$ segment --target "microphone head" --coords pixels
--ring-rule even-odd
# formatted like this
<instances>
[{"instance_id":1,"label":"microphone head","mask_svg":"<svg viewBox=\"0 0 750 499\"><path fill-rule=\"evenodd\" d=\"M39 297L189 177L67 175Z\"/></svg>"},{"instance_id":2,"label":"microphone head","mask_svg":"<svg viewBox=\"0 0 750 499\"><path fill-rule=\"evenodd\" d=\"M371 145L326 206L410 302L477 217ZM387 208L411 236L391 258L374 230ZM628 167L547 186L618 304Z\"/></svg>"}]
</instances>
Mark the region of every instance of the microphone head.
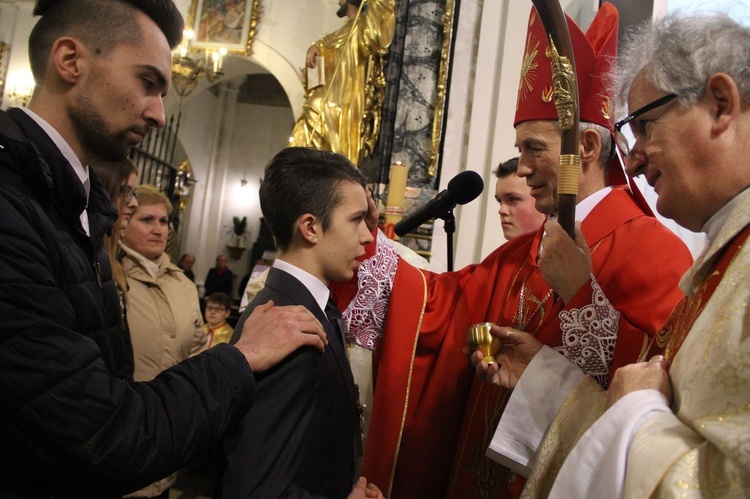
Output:
<instances>
[{"instance_id":1,"label":"microphone head","mask_svg":"<svg viewBox=\"0 0 750 499\"><path fill-rule=\"evenodd\" d=\"M447 186L447 190L451 198L456 204L461 205L465 204L473 200L483 192L484 183L480 175L476 172L470 170L466 170L458 174L450 180Z\"/></svg>"}]
</instances>

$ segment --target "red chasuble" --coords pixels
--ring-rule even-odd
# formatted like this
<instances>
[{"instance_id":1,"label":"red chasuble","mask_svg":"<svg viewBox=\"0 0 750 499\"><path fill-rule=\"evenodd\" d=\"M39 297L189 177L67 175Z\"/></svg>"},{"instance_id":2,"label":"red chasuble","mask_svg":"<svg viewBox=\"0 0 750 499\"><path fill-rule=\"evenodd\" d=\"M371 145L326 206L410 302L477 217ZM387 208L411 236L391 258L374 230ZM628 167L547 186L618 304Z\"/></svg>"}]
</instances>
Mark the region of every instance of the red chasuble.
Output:
<instances>
[{"instance_id":1,"label":"red chasuble","mask_svg":"<svg viewBox=\"0 0 750 499\"><path fill-rule=\"evenodd\" d=\"M469 325L490 320L501 325L522 326L550 346L562 345L559 312L591 305L592 285L585 285L566 307L547 286L536 266L539 244L544 233L540 232L519 237L492 252L482 263L441 275L419 270L399 260L385 325L385 335L378 359L373 408L362 473L390 498L438 498L452 492L455 497L501 497L507 494L507 473L492 465L484 454L508 395L485 383L473 382L473 370L463 350ZM606 297L620 314L619 333L612 368L635 361L682 296L676 284L692 262L685 245L653 217L646 216L626 190L617 187L596 206L581 226L592 254L594 274Z\"/></svg>"}]
</instances>

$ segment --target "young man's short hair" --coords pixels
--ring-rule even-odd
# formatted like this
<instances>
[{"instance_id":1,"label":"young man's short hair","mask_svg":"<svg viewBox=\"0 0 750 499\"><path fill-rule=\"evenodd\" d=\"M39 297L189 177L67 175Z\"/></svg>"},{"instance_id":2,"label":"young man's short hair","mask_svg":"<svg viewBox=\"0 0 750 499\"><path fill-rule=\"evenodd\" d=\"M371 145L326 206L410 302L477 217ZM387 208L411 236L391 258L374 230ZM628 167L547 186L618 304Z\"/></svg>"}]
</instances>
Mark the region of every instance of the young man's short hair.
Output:
<instances>
[{"instance_id":1,"label":"young man's short hair","mask_svg":"<svg viewBox=\"0 0 750 499\"><path fill-rule=\"evenodd\" d=\"M515 157L508 160L499 164L497 168L492 173L498 178L503 178L508 176L512 174L516 174L517 172L519 162L519 158Z\"/></svg>"},{"instance_id":2,"label":"young man's short hair","mask_svg":"<svg viewBox=\"0 0 750 499\"><path fill-rule=\"evenodd\" d=\"M122 43L135 44L140 42L142 35L135 13L138 9L153 20L164 34L171 48L175 48L182 40L184 25L184 21L179 11L172 0L38 0L32 14L42 16L32 30L29 39L29 56L32 73L37 81L42 81L53 42L62 36L68 35L76 37L100 55L106 55Z\"/></svg>"},{"instance_id":3,"label":"young man's short hair","mask_svg":"<svg viewBox=\"0 0 750 499\"><path fill-rule=\"evenodd\" d=\"M218 304L224 307L225 309L230 310L232 305L232 300L230 296L223 292L215 292L205 297L204 302L205 300L206 304L213 303Z\"/></svg>"},{"instance_id":4,"label":"young man's short hair","mask_svg":"<svg viewBox=\"0 0 750 499\"><path fill-rule=\"evenodd\" d=\"M289 248L292 241L294 223L302 214L310 213L321 220L323 231L330 227L332 210L340 203L341 199L338 187L341 182L355 182L366 189L366 180L360 171L343 154L300 147L288 147L281 151L267 164L259 193L261 207L265 220L274 236L278 248L283 251Z\"/></svg>"}]
</instances>

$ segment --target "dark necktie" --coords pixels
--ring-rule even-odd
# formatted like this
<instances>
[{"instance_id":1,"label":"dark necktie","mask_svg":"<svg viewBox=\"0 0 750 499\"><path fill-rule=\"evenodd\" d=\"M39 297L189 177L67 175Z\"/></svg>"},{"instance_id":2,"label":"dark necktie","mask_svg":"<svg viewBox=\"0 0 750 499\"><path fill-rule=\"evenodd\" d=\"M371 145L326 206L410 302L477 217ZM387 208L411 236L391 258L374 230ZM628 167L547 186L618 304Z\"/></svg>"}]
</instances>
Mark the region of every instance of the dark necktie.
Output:
<instances>
[{"instance_id":1,"label":"dark necktie","mask_svg":"<svg viewBox=\"0 0 750 499\"><path fill-rule=\"evenodd\" d=\"M343 332L342 315L338 308L331 298L329 299L326 305L325 309L325 313L335 332L337 336L339 341L343 344Z\"/></svg>"},{"instance_id":2,"label":"dark necktie","mask_svg":"<svg viewBox=\"0 0 750 499\"><path fill-rule=\"evenodd\" d=\"M359 457L363 456L364 430L364 411L365 407L360 400L360 393L358 384L354 384L356 398L356 402L358 418L358 438L355 442L355 455ZM344 326L341 313L332 299L329 299L325 309L325 313L337 336L342 345L344 344L343 334Z\"/></svg>"}]
</instances>

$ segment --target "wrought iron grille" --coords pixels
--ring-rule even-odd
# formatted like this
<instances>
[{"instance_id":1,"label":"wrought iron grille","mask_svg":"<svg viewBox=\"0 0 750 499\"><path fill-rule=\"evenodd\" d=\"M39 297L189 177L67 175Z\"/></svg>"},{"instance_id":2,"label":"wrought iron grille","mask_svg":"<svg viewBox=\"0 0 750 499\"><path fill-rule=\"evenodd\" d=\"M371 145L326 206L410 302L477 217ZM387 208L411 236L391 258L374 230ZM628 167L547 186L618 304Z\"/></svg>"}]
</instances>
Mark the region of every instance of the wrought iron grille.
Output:
<instances>
[{"instance_id":1,"label":"wrought iron grille","mask_svg":"<svg viewBox=\"0 0 750 499\"><path fill-rule=\"evenodd\" d=\"M179 179L180 173L174 163L174 158L180 124L180 113L176 118L173 114L164 128L160 129L152 129L141 144L131 150L131 160L138 166L139 176L139 182L155 185L158 189L166 194L169 199L174 199L175 192Z\"/></svg>"}]
</instances>

